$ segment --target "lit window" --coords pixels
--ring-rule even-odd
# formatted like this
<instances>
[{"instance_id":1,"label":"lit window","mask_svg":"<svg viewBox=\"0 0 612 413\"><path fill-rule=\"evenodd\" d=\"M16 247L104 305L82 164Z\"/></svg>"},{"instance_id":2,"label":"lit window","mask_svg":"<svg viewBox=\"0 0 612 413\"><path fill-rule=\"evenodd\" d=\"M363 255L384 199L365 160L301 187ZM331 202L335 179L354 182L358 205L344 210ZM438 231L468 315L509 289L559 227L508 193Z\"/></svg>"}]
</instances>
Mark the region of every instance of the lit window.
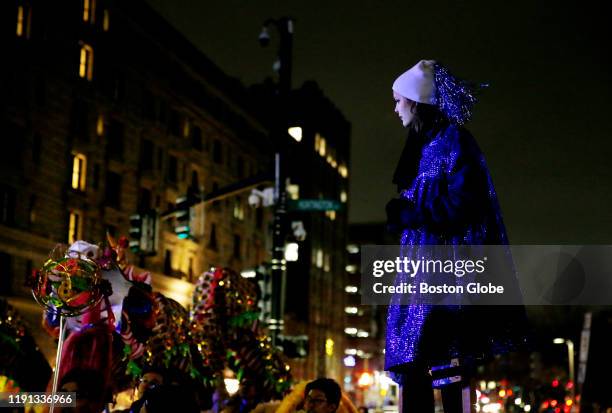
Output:
<instances>
[{"instance_id":1,"label":"lit window","mask_svg":"<svg viewBox=\"0 0 612 413\"><path fill-rule=\"evenodd\" d=\"M92 24L95 22L95 0L83 0L83 20L84 22L88 22Z\"/></svg>"},{"instance_id":2,"label":"lit window","mask_svg":"<svg viewBox=\"0 0 612 413\"><path fill-rule=\"evenodd\" d=\"M345 292L350 294L354 294L358 292L358 287L353 285L347 285L345 288Z\"/></svg>"},{"instance_id":3,"label":"lit window","mask_svg":"<svg viewBox=\"0 0 612 413\"><path fill-rule=\"evenodd\" d=\"M325 343L326 355L331 357L332 356L334 355L334 343L333 339L329 338L327 338Z\"/></svg>"},{"instance_id":4,"label":"lit window","mask_svg":"<svg viewBox=\"0 0 612 413\"><path fill-rule=\"evenodd\" d=\"M81 78L85 78L90 81L92 80L93 76L93 49L90 45L86 44L82 44L80 54L80 58L79 75Z\"/></svg>"},{"instance_id":5,"label":"lit window","mask_svg":"<svg viewBox=\"0 0 612 413\"><path fill-rule=\"evenodd\" d=\"M317 249L316 253L315 264L317 268L322 268L323 266L323 252L321 249Z\"/></svg>"},{"instance_id":6,"label":"lit window","mask_svg":"<svg viewBox=\"0 0 612 413\"><path fill-rule=\"evenodd\" d=\"M17 26L16 33L19 37L23 36L23 32L24 14L24 7L22 6L18 6L17 15Z\"/></svg>"},{"instance_id":7,"label":"lit window","mask_svg":"<svg viewBox=\"0 0 612 413\"><path fill-rule=\"evenodd\" d=\"M291 184L287 186L287 191L291 200L298 200L299 198L299 185L293 184Z\"/></svg>"},{"instance_id":8,"label":"lit window","mask_svg":"<svg viewBox=\"0 0 612 413\"><path fill-rule=\"evenodd\" d=\"M186 118L184 121L183 128L183 137L187 138L190 137L191 125L191 124L190 120Z\"/></svg>"},{"instance_id":9,"label":"lit window","mask_svg":"<svg viewBox=\"0 0 612 413\"><path fill-rule=\"evenodd\" d=\"M323 271L328 272L331 270L331 258L329 254L325 254L324 259Z\"/></svg>"},{"instance_id":10,"label":"lit window","mask_svg":"<svg viewBox=\"0 0 612 413\"><path fill-rule=\"evenodd\" d=\"M233 213L234 218L241 221L244 220L244 208L242 202L240 198L236 198L234 206Z\"/></svg>"},{"instance_id":11,"label":"lit window","mask_svg":"<svg viewBox=\"0 0 612 413\"><path fill-rule=\"evenodd\" d=\"M349 264L348 266L347 264L345 268L347 272L352 274L356 273L358 269L356 265L352 264Z\"/></svg>"},{"instance_id":12,"label":"lit window","mask_svg":"<svg viewBox=\"0 0 612 413\"><path fill-rule=\"evenodd\" d=\"M318 151L320 156L325 157L326 153L326 140L322 137L321 136L319 145L319 149Z\"/></svg>"},{"instance_id":13,"label":"lit window","mask_svg":"<svg viewBox=\"0 0 612 413\"><path fill-rule=\"evenodd\" d=\"M342 191L340 195L340 200L342 203L346 203L348 198L347 193L346 191Z\"/></svg>"},{"instance_id":14,"label":"lit window","mask_svg":"<svg viewBox=\"0 0 612 413\"><path fill-rule=\"evenodd\" d=\"M331 221L334 221L336 218L336 211L326 211L325 214Z\"/></svg>"},{"instance_id":15,"label":"lit window","mask_svg":"<svg viewBox=\"0 0 612 413\"><path fill-rule=\"evenodd\" d=\"M358 333L358 329L354 327L348 327L344 329L344 332L349 335L356 335Z\"/></svg>"},{"instance_id":16,"label":"lit window","mask_svg":"<svg viewBox=\"0 0 612 413\"><path fill-rule=\"evenodd\" d=\"M302 128L298 126L294 126L296 127L292 127L288 128L288 132L291 137L298 142L300 142L302 139Z\"/></svg>"},{"instance_id":17,"label":"lit window","mask_svg":"<svg viewBox=\"0 0 612 413\"><path fill-rule=\"evenodd\" d=\"M17 19L16 34L18 37L22 37L29 38L30 36L31 9L29 6L18 6L17 11Z\"/></svg>"},{"instance_id":18,"label":"lit window","mask_svg":"<svg viewBox=\"0 0 612 413\"><path fill-rule=\"evenodd\" d=\"M86 155L79 153L74 153L73 156L72 182L71 184L72 188L77 190L84 191L86 182Z\"/></svg>"},{"instance_id":19,"label":"lit window","mask_svg":"<svg viewBox=\"0 0 612 413\"><path fill-rule=\"evenodd\" d=\"M341 164L340 165L338 168L338 171L340 175L344 178L347 178L348 176L348 170L346 166L347 165Z\"/></svg>"},{"instance_id":20,"label":"lit window","mask_svg":"<svg viewBox=\"0 0 612 413\"><path fill-rule=\"evenodd\" d=\"M355 244L351 244L347 245L347 250L349 254L355 254L359 253L359 246Z\"/></svg>"},{"instance_id":21,"label":"lit window","mask_svg":"<svg viewBox=\"0 0 612 413\"><path fill-rule=\"evenodd\" d=\"M82 238L82 222L83 218L81 212L76 210L72 210L69 215L68 238L68 243L71 244Z\"/></svg>"},{"instance_id":22,"label":"lit window","mask_svg":"<svg viewBox=\"0 0 612 413\"><path fill-rule=\"evenodd\" d=\"M326 159L327 163L335 169L336 167L337 169L338 164L336 160L336 150L333 148L327 148L327 155Z\"/></svg>"},{"instance_id":23,"label":"lit window","mask_svg":"<svg viewBox=\"0 0 612 413\"><path fill-rule=\"evenodd\" d=\"M103 136L104 132L104 116L101 114L99 114L97 121L96 128L96 132L99 137Z\"/></svg>"},{"instance_id":24,"label":"lit window","mask_svg":"<svg viewBox=\"0 0 612 413\"><path fill-rule=\"evenodd\" d=\"M297 243L293 242L291 243L287 243L285 246L284 253L284 257L286 261L290 262L294 262L298 261L299 257L299 246Z\"/></svg>"},{"instance_id":25,"label":"lit window","mask_svg":"<svg viewBox=\"0 0 612 413\"><path fill-rule=\"evenodd\" d=\"M314 144L314 148L315 152L319 152L321 137L318 133L316 133L315 138Z\"/></svg>"},{"instance_id":26,"label":"lit window","mask_svg":"<svg viewBox=\"0 0 612 413\"><path fill-rule=\"evenodd\" d=\"M350 307L345 307L345 313L350 314L357 314L358 312L358 308L353 306L348 306Z\"/></svg>"},{"instance_id":27,"label":"lit window","mask_svg":"<svg viewBox=\"0 0 612 413\"><path fill-rule=\"evenodd\" d=\"M103 30L106 32L110 31L109 30L109 23L110 19L109 10L105 9L104 11L103 18Z\"/></svg>"}]
</instances>

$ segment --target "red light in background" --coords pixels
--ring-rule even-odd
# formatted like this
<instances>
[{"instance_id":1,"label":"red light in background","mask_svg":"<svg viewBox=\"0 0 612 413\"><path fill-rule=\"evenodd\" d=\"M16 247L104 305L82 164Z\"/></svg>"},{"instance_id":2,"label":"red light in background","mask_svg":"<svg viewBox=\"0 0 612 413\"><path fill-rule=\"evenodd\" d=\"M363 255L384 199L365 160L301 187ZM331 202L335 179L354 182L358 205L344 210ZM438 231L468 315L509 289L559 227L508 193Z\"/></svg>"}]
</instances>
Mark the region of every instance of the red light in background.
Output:
<instances>
[{"instance_id":1,"label":"red light in background","mask_svg":"<svg viewBox=\"0 0 612 413\"><path fill-rule=\"evenodd\" d=\"M552 387L558 387L559 383L559 380L558 379L554 379L552 383Z\"/></svg>"},{"instance_id":2,"label":"red light in background","mask_svg":"<svg viewBox=\"0 0 612 413\"><path fill-rule=\"evenodd\" d=\"M572 389L574 387L574 383L572 381L568 381L567 385L566 383L566 388L568 389Z\"/></svg>"},{"instance_id":3,"label":"red light in background","mask_svg":"<svg viewBox=\"0 0 612 413\"><path fill-rule=\"evenodd\" d=\"M543 409L547 409L549 407L549 403L550 402L546 401L542 403L542 407Z\"/></svg>"}]
</instances>

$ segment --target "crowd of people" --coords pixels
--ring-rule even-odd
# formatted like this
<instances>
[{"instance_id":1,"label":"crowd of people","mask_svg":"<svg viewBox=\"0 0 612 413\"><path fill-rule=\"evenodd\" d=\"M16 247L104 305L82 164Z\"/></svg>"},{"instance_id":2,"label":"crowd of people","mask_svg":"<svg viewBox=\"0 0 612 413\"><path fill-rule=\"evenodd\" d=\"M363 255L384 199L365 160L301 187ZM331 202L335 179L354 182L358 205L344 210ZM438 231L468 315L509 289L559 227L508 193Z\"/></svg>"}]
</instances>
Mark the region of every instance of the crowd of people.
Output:
<instances>
[{"instance_id":1,"label":"crowd of people","mask_svg":"<svg viewBox=\"0 0 612 413\"><path fill-rule=\"evenodd\" d=\"M150 368L143 371L135 386L135 399L127 409L117 408L113 395L105 392L101 372L76 369L65 375L59 385L58 390L62 392L74 392L76 396L76 407L56 407L54 411L58 412L95 413L115 412L124 413L153 413L170 412L193 413L205 412L214 413L287 413L301 411L308 413L358 413L356 409L335 380L328 378L319 378L302 385L298 385L288 392L282 400L264 400L258 390L257 380L250 378L242 379L238 392L229 396L223 387L213 392L207 392L197 387L194 382L171 370L160 368Z\"/></svg>"}]
</instances>

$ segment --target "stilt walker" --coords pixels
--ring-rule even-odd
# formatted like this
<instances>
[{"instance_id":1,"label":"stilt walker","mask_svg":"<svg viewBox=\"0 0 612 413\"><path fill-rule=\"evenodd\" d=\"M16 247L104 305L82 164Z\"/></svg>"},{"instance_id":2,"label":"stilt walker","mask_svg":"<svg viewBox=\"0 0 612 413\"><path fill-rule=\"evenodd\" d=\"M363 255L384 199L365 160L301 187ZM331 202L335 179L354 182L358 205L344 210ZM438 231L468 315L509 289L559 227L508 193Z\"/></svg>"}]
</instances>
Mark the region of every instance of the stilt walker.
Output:
<instances>
[{"instance_id":1,"label":"stilt walker","mask_svg":"<svg viewBox=\"0 0 612 413\"><path fill-rule=\"evenodd\" d=\"M508 241L497 198L483 155L473 137L463 126L470 118L477 88L452 76L444 66L432 60L422 60L398 77L392 85L395 111L408 131L408 136L393 178L400 196L391 200L386 207L388 228L407 249L428 245L507 245ZM476 365L495 355L513 350L526 344L526 318L523 306L506 307L456 306L431 305L416 294L407 300L398 294L391 299L387 320L386 367L402 387L402 412L429 413L434 411L433 387L441 390L445 413L474 412L474 394L470 389L470 373ZM398 274L396 283L401 282L402 274Z\"/></svg>"}]
</instances>

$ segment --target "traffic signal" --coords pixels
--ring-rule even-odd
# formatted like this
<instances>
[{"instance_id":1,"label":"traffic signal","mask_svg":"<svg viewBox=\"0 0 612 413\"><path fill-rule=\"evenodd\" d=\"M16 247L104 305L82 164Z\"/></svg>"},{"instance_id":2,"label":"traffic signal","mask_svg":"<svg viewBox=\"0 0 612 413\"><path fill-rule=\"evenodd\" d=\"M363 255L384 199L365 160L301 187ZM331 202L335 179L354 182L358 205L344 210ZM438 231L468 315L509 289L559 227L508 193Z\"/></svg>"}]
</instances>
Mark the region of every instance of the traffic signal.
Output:
<instances>
[{"instance_id":1,"label":"traffic signal","mask_svg":"<svg viewBox=\"0 0 612 413\"><path fill-rule=\"evenodd\" d=\"M191 234L191 230L190 226L191 222L191 207L188 196L182 196L177 198L176 202L175 221L175 225L174 230L179 239L186 239L190 238Z\"/></svg>"},{"instance_id":2,"label":"traffic signal","mask_svg":"<svg viewBox=\"0 0 612 413\"><path fill-rule=\"evenodd\" d=\"M158 244L158 218L156 210L151 210L141 214L142 220L141 228L140 249L140 253L151 256L156 255Z\"/></svg>"},{"instance_id":3,"label":"traffic signal","mask_svg":"<svg viewBox=\"0 0 612 413\"><path fill-rule=\"evenodd\" d=\"M140 242L141 242L142 226L142 216L139 214L134 214L129 217L130 222L129 237L130 235L129 247L132 252L137 253L139 252L141 247Z\"/></svg>"}]
</instances>

